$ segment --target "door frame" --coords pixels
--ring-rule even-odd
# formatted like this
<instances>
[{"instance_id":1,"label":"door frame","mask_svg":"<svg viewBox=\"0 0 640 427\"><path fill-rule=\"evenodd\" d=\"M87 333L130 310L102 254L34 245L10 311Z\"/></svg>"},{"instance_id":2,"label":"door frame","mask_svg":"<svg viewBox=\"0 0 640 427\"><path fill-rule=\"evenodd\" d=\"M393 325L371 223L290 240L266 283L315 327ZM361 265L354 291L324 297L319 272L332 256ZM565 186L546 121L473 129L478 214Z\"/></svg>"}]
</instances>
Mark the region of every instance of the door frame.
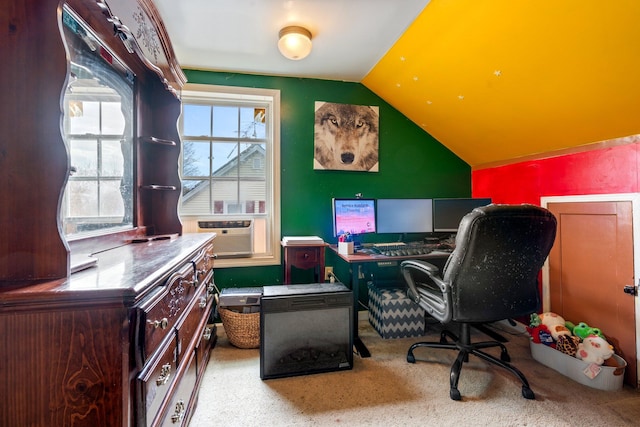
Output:
<instances>
[{"instance_id":1,"label":"door frame","mask_svg":"<svg viewBox=\"0 0 640 427\"><path fill-rule=\"evenodd\" d=\"M562 196L553 196L541 197L541 206L547 208L549 203L600 202L613 202L628 201L632 203L633 243L633 263L634 281L630 285L640 286L639 280L640 274L640 193L619 193L615 194L605 194ZM544 313L550 310L549 258L548 257L543 266L542 273L542 309ZM640 296L635 296L634 306L635 316L636 355L640 355ZM640 372L640 362L638 365Z\"/></svg>"}]
</instances>

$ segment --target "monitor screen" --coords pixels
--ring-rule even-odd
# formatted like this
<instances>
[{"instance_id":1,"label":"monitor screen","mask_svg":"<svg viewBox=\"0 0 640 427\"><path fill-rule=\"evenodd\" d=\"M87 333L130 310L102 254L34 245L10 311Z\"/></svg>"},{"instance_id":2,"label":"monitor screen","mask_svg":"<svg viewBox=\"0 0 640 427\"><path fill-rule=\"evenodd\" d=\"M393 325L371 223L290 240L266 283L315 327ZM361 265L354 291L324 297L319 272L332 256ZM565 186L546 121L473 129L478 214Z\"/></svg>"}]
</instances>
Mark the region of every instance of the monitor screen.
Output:
<instances>
[{"instance_id":1,"label":"monitor screen","mask_svg":"<svg viewBox=\"0 0 640 427\"><path fill-rule=\"evenodd\" d=\"M353 235L376 232L376 220L375 199L341 199L335 198L333 201L333 216L334 236L339 236L348 233Z\"/></svg>"},{"instance_id":2,"label":"monitor screen","mask_svg":"<svg viewBox=\"0 0 640 427\"><path fill-rule=\"evenodd\" d=\"M471 212L474 208L488 205L493 201L489 198L453 198L449 199L433 199L433 227L435 232L456 232L462 219L466 214Z\"/></svg>"},{"instance_id":3,"label":"monitor screen","mask_svg":"<svg viewBox=\"0 0 640 427\"><path fill-rule=\"evenodd\" d=\"M433 231L432 208L432 199L377 199L377 233L429 233Z\"/></svg>"}]
</instances>

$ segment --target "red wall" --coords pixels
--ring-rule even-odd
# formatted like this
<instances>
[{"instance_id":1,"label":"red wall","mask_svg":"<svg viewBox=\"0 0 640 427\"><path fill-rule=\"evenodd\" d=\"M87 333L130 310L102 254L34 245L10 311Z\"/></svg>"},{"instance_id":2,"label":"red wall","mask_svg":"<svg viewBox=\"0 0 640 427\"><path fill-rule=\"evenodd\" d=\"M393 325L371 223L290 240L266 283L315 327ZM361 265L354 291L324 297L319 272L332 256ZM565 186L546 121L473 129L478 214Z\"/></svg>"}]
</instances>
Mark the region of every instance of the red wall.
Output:
<instances>
[{"instance_id":1,"label":"red wall","mask_svg":"<svg viewBox=\"0 0 640 427\"><path fill-rule=\"evenodd\" d=\"M639 156L640 144L633 143L613 147L537 160L527 161L504 166L472 171L472 197L491 197L494 203L529 203L540 205L540 198L546 196L625 193L637 193L640 187L639 174Z\"/></svg>"}]
</instances>

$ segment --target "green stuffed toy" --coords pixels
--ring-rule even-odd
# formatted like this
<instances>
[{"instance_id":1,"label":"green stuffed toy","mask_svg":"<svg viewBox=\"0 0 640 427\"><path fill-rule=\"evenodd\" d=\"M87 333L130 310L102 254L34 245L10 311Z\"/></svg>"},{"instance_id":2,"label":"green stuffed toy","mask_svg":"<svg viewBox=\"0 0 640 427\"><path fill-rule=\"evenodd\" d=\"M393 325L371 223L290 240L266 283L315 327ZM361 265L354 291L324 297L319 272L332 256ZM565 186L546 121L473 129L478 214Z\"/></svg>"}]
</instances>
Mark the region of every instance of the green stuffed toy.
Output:
<instances>
[{"instance_id":1,"label":"green stuffed toy","mask_svg":"<svg viewBox=\"0 0 640 427\"><path fill-rule=\"evenodd\" d=\"M539 315L536 313L532 313L530 316L530 326L532 327L536 327L540 325L541 323L541 321Z\"/></svg>"},{"instance_id":2,"label":"green stuffed toy","mask_svg":"<svg viewBox=\"0 0 640 427\"><path fill-rule=\"evenodd\" d=\"M580 322L579 324L574 326L572 330L573 335L580 337L583 340L591 335L595 335L601 338L606 340L604 334L597 328L590 327L589 325L584 322Z\"/></svg>"}]
</instances>

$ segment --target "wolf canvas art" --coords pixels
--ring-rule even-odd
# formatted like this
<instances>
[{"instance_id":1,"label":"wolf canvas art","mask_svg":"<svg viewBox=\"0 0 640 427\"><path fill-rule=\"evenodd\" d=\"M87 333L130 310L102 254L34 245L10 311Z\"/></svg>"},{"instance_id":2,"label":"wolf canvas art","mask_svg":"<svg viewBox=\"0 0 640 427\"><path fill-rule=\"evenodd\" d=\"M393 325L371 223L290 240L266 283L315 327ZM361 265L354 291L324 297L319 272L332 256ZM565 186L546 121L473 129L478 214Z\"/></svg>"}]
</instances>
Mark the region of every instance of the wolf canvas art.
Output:
<instances>
[{"instance_id":1,"label":"wolf canvas art","mask_svg":"<svg viewBox=\"0 0 640 427\"><path fill-rule=\"evenodd\" d=\"M359 171L378 172L379 137L379 107L344 104L316 101L315 108L314 169Z\"/></svg>"}]
</instances>

